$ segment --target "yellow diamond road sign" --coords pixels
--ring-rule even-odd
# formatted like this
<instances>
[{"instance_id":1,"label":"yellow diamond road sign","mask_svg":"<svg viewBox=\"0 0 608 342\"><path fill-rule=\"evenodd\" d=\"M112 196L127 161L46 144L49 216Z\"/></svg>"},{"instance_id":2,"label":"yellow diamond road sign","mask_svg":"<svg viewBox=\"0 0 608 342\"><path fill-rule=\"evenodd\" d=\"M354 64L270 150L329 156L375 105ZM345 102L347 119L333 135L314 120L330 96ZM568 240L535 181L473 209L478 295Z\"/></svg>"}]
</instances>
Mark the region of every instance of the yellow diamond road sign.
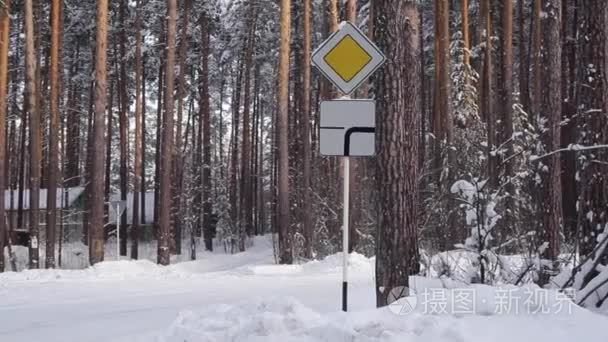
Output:
<instances>
[{"instance_id":1,"label":"yellow diamond road sign","mask_svg":"<svg viewBox=\"0 0 608 342\"><path fill-rule=\"evenodd\" d=\"M324 58L325 62L346 82L351 81L373 58L349 35L347 35L339 42L334 47ZM343 62L348 60L348 63Z\"/></svg>"},{"instance_id":2,"label":"yellow diamond road sign","mask_svg":"<svg viewBox=\"0 0 608 342\"><path fill-rule=\"evenodd\" d=\"M355 90L377 70L385 62L385 57L380 51L375 44L368 39L357 27L347 22L343 22L340 26L340 29L331 36L318 48L313 52L312 59L312 63L333 83L345 94L350 94Z\"/></svg>"}]
</instances>

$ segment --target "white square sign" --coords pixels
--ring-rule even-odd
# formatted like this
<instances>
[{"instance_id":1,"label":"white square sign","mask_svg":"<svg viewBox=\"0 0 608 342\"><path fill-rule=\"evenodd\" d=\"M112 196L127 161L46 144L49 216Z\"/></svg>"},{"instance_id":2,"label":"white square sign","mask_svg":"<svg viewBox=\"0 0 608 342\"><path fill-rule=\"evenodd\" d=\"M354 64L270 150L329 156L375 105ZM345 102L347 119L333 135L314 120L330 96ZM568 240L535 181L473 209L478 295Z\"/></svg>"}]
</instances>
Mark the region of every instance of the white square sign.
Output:
<instances>
[{"instance_id":1,"label":"white square sign","mask_svg":"<svg viewBox=\"0 0 608 342\"><path fill-rule=\"evenodd\" d=\"M320 121L320 154L326 156L375 156L375 101L371 100L335 100L321 102Z\"/></svg>"}]
</instances>

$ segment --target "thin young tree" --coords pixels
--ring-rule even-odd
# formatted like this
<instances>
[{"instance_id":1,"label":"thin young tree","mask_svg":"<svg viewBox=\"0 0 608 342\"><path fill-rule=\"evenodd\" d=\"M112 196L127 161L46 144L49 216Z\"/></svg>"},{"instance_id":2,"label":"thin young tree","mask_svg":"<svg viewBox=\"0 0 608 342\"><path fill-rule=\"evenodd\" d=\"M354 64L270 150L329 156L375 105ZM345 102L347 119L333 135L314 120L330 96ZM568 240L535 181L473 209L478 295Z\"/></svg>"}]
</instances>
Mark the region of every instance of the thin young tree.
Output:
<instances>
[{"instance_id":1,"label":"thin young tree","mask_svg":"<svg viewBox=\"0 0 608 342\"><path fill-rule=\"evenodd\" d=\"M4 262L4 251L5 239L8 235L8 229L5 218L5 198L4 194L6 185L5 181L7 177L5 173L7 161L6 150L6 133L7 105L8 77L8 59L10 20L10 0L5 0L0 6L0 272L4 272L5 267Z\"/></svg>"},{"instance_id":2,"label":"thin young tree","mask_svg":"<svg viewBox=\"0 0 608 342\"><path fill-rule=\"evenodd\" d=\"M133 195L131 235L131 259L138 259L139 229L140 215L145 217L145 213L140 211L141 207L140 202L140 194L142 170L142 162L143 152L141 148L142 140L142 126L143 122L142 109L143 105L142 96L142 52L141 15L140 0L136 0L136 11L135 36L136 40L135 59L135 144L134 148L135 152L133 185Z\"/></svg>"},{"instance_id":3,"label":"thin young tree","mask_svg":"<svg viewBox=\"0 0 608 342\"><path fill-rule=\"evenodd\" d=\"M581 108L582 112L581 129L582 143L586 146L608 145L608 121L605 116L608 111L608 68L606 64L607 57L606 52L608 36L608 1L589 1L584 3L583 9L585 18L584 35L588 38L584 40L582 62L584 68L583 77L580 81L583 86L581 92ZM580 251L583 256L592 252L597 242L597 238L608 222L608 153L604 148L597 151L591 151L584 154L584 158L579 158L582 162L580 173L580 183L581 191L579 201L579 213Z\"/></svg>"},{"instance_id":4,"label":"thin young tree","mask_svg":"<svg viewBox=\"0 0 608 342\"><path fill-rule=\"evenodd\" d=\"M529 73L529 65L527 36L525 6L526 6L525 1L520 0L518 3L518 11L519 51L519 93L521 103L524 111L528 112L530 105Z\"/></svg>"},{"instance_id":5,"label":"thin young tree","mask_svg":"<svg viewBox=\"0 0 608 342\"><path fill-rule=\"evenodd\" d=\"M119 19L121 27L120 31L119 48L119 60L116 60L120 75L119 82L119 122L120 160L119 164L120 182L120 196L122 203L126 203L128 196L128 148L129 144L128 133L128 119L130 108L130 104L128 91L129 79L127 75L127 64L129 60L127 56L127 21L126 17L127 5L127 0L120 0L119 11ZM121 215L119 227L115 228L121 233L116 235L121 237L120 241L116 240L120 245L119 251L121 256L127 256L127 210L123 210Z\"/></svg>"},{"instance_id":6,"label":"thin young tree","mask_svg":"<svg viewBox=\"0 0 608 342\"><path fill-rule=\"evenodd\" d=\"M50 121L48 139L48 144L49 154L47 171L48 175L47 205L46 230L46 251L45 268L55 268L55 241L57 217L57 189L59 166L58 154L59 146L59 100L60 95L59 82L59 74L60 42L61 33L60 29L61 11L61 0L53 0L51 6L51 49L50 56L51 60L50 73Z\"/></svg>"},{"instance_id":7,"label":"thin young tree","mask_svg":"<svg viewBox=\"0 0 608 342\"><path fill-rule=\"evenodd\" d=\"M495 122L493 112L493 66L492 51L493 47L492 40L492 20L490 8L490 0L481 0L481 17L479 21L479 31L483 36L485 41L482 76L481 82L480 101L481 116L486 120L487 128L488 147L487 148L488 172L489 184L494 187L498 187L498 165L494 150L496 146L495 127Z\"/></svg>"},{"instance_id":8,"label":"thin young tree","mask_svg":"<svg viewBox=\"0 0 608 342\"><path fill-rule=\"evenodd\" d=\"M177 83L177 113L175 125L175 137L172 161L174 174L173 179L173 194L174 208L172 214L173 223L172 228L172 234L173 240L171 246L174 250L175 254L181 254L182 227L181 210L182 203L183 171L183 160L182 155L183 135L182 131L183 119L184 99L186 90L185 85L187 71L186 60L189 44L188 33L188 29L190 17L190 11L191 1L185 1L183 5L182 26L180 32L177 60L179 73Z\"/></svg>"},{"instance_id":9,"label":"thin young tree","mask_svg":"<svg viewBox=\"0 0 608 342\"><path fill-rule=\"evenodd\" d=\"M543 30L544 34L543 45L543 67L544 94L542 99L541 114L545 118L547 127L545 139L545 150L549 152L559 150L561 143L562 88L561 83L562 77L561 60L562 56L561 43L561 0L544 0L543 6L546 16L543 20ZM563 223L561 173L560 154L554 154L541 161L546 165L546 171L542 173L543 193L541 206L542 210L544 235L548 244L544 254L549 260L556 261L559 255L559 241Z\"/></svg>"},{"instance_id":10,"label":"thin young tree","mask_svg":"<svg viewBox=\"0 0 608 342\"><path fill-rule=\"evenodd\" d=\"M311 0L304 0L303 27L303 59L302 63L303 71L303 98L301 123L302 127L303 145L302 200L303 207L302 210L302 228L305 240L304 253L304 257L310 259L313 255L312 251L313 235L311 192L311 160L312 156L310 136L311 104L311 64L310 57L311 53L312 27L312 7ZM257 191L262 191L261 186Z\"/></svg>"},{"instance_id":11,"label":"thin young tree","mask_svg":"<svg viewBox=\"0 0 608 342\"><path fill-rule=\"evenodd\" d=\"M200 22L201 30L201 49L199 78L199 120L199 132L198 136L199 140L197 150L197 158L200 158L202 152L202 170L198 170L200 175L202 176L200 185L202 193L202 222L203 228L205 249L209 251L213 251L211 215L212 214L211 191L211 137L210 116L209 93L209 42L210 38L208 13L204 12L201 16Z\"/></svg>"},{"instance_id":12,"label":"thin young tree","mask_svg":"<svg viewBox=\"0 0 608 342\"><path fill-rule=\"evenodd\" d=\"M562 93L563 120L567 123L562 126L561 139L561 147L565 148L577 140L577 97L579 93L576 78L580 67L578 66L580 50L576 41L570 38L577 36L580 30L579 15L580 10L578 6L573 6L579 0L562 0ZM567 240L574 241L577 233L577 199L578 195L577 182L577 155L573 153L565 153L561 155L562 175L562 202L564 222L564 232Z\"/></svg>"},{"instance_id":13,"label":"thin young tree","mask_svg":"<svg viewBox=\"0 0 608 342\"><path fill-rule=\"evenodd\" d=\"M30 148L29 199L29 230L30 234L29 253L29 268L34 269L39 268L39 208L40 204L39 200L41 175L41 143L40 120L37 95L38 83L36 76L37 69L36 58L33 5L32 0L25 0L24 5L25 34L26 68L26 88L25 107L29 117L30 127L30 139L29 144Z\"/></svg>"},{"instance_id":14,"label":"thin young tree","mask_svg":"<svg viewBox=\"0 0 608 342\"><path fill-rule=\"evenodd\" d=\"M449 32L449 0L435 0L435 79L433 120L433 132L435 141L434 146L434 180L444 193L451 185L453 173L452 167L453 159L453 152L451 147L452 137L452 120L450 112L450 72L449 45L450 41ZM448 218L448 226L439 229L437 233L440 243L441 250L446 250L452 244L451 237L455 220Z\"/></svg>"},{"instance_id":15,"label":"thin young tree","mask_svg":"<svg viewBox=\"0 0 608 342\"><path fill-rule=\"evenodd\" d=\"M108 0L97 0L96 37L95 54L96 52L95 67L95 82L94 105L93 127L92 131L94 143L90 152L92 154L91 161L89 215L89 257L91 265L104 261L104 157L105 139L104 135L107 94L106 95L107 79L107 72Z\"/></svg>"},{"instance_id":16,"label":"thin young tree","mask_svg":"<svg viewBox=\"0 0 608 342\"><path fill-rule=\"evenodd\" d=\"M383 190L378 192L378 209L376 243L376 301L378 307L387 305L389 294L393 291L397 291L397 297L401 296L401 289L408 286L408 276L419 271L419 259L417 241L418 211L418 132L420 120L420 59L421 55L418 6L415 0L400 1L386 0L379 0L374 3L375 18L374 29L376 42L387 58L386 64L378 74L376 80L376 94L379 117L376 136L378 149L377 166L377 186Z\"/></svg>"},{"instance_id":17,"label":"thin young tree","mask_svg":"<svg viewBox=\"0 0 608 342\"><path fill-rule=\"evenodd\" d=\"M162 132L160 182L160 198L159 215L158 251L157 260L160 265L168 265L170 262L170 234L171 230L172 186L172 181L171 177L172 171L173 138L174 122L173 116L174 110L174 77L176 38L176 27L177 7L176 0L167 0L166 51L165 78L165 91L163 125Z\"/></svg>"},{"instance_id":18,"label":"thin young tree","mask_svg":"<svg viewBox=\"0 0 608 342\"><path fill-rule=\"evenodd\" d=\"M464 61L463 61L465 65L470 65L471 55L471 50L470 52L471 46L469 28L469 0L461 0L461 23L462 37L464 48Z\"/></svg>"},{"instance_id":19,"label":"thin young tree","mask_svg":"<svg viewBox=\"0 0 608 342\"><path fill-rule=\"evenodd\" d=\"M500 33L498 63L500 67L499 78L496 85L498 102L497 109L498 118L489 116L488 121L493 128L496 124L496 131L488 129L488 134L494 134L497 140L497 144L505 147L506 152L501 153L500 163L504 168L502 183L506 185L505 188L508 195L506 199L506 212L504 216L505 227L512 227L516 224L514 216L514 210L515 186L511 180L513 173L513 144L512 140L513 132L513 71L513 4L512 0L506 0L501 3L502 8L501 17L502 22ZM514 228L510 228L506 231L502 233L508 235Z\"/></svg>"},{"instance_id":20,"label":"thin young tree","mask_svg":"<svg viewBox=\"0 0 608 342\"><path fill-rule=\"evenodd\" d=\"M241 156L241 193L240 200L241 204L239 207L241 211L239 249L245 251L245 243L246 237L250 237L253 232L252 212L251 173L251 77L251 73L253 61L253 51L255 44L255 31L257 11L251 0L249 13L250 17L248 21L249 25L249 29L245 53L244 72L244 89L243 114L243 122Z\"/></svg>"},{"instance_id":21,"label":"thin young tree","mask_svg":"<svg viewBox=\"0 0 608 342\"><path fill-rule=\"evenodd\" d=\"M280 42L279 65L279 78L277 123L276 127L277 131L278 168L278 202L276 207L277 213L277 222L279 234L279 262L282 264L289 264L293 263L293 255L292 240L290 226L289 172L288 144L289 114L289 81L291 26L291 0L281 0L280 5Z\"/></svg>"},{"instance_id":22,"label":"thin young tree","mask_svg":"<svg viewBox=\"0 0 608 342\"><path fill-rule=\"evenodd\" d=\"M348 249L352 253L358 243L359 233L358 235L361 218L361 173L364 160L356 158L351 158L349 162L350 164L350 176L349 187L350 191L349 212L349 244ZM357 0L348 0L345 4L346 20L355 25L357 25Z\"/></svg>"}]
</instances>

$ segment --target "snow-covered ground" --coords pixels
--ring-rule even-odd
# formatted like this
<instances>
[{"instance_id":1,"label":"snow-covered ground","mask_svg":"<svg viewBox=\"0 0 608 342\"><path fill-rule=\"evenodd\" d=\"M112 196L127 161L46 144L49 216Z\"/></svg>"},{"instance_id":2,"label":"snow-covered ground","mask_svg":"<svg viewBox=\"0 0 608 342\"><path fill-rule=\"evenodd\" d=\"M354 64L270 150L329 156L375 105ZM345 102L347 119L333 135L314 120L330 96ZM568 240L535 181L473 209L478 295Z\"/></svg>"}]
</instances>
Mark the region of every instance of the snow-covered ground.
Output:
<instances>
[{"instance_id":1,"label":"snow-covered ground","mask_svg":"<svg viewBox=\"0 0 608 342\"><path fill-rule=\"evenodd\" d=\"M419 295L385 309L374 309L375 301L373 271L374 261L359 255L351 256L350 313L340 313L341 269L340 255L331 256L322 261L290 266L273 265L272 245L268 239L257 239L251 249L241 254L227 255L222 252L201 254L197 262L184 262L167 267L160 267L149 261L127 262L106 262L84 270L41 270L0 274L0 341L105 341L132 342L258 341L366 341L485 342L542 341L563 342L575 340L590 342L606 341L605 328L608 318L571 305L564 295L531 287L519 288L493 288L481 286L447 290L431 288L441 283L419 278L413 279Z\"/></svg>"}]
</instances>

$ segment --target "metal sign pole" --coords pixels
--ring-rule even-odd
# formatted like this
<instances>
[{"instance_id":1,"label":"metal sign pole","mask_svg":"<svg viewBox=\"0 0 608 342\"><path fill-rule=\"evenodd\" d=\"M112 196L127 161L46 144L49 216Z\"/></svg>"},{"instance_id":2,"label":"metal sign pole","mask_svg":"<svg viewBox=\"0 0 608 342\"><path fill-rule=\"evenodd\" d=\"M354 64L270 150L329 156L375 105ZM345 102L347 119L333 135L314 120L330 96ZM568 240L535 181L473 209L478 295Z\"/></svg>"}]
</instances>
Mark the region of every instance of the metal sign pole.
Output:
<instances>
[{"instance_id":1,"label":"metal sign pole","mask_svg":"<svg viewBox=\"0 0 608 342\"><path fill-rule=\"evenodd\" d=\"M342 310L346 312L347 310L348 288L348 274L349 242L349 211L350 169L350 160L348 156L343 158L344 175L343 184L343 276L342 299Z\"/></svg>"},{"instance_id":2,"label":"metal sign pole","mask_svg":"<svg viewBox=\"0 0 608 342\"><path fill-rule=\"evenodd\" d=\"M120 261L120 213L120 204L118 201L116 204L116 232L117 240L116 238L117 248L117 261Z\"/></svg>"},{"instance_id":3,"label":"metal sign pole","mask_svg":"<svg viewBox=\"0 0 608 342\"><path fill-rule=\"evenodd\" d=\"M343 311L347 311L348 288L349 228L349 203L350 163L349 156L375 156L375 104L374 100L358 101L339 100L323 101L320 108L320 128L319 139L320 154L324 156L343 156L343 226L343 273L342 306ZM385 63L386 58L374 43L352 23L347 21L341 23L339 28L312 53L311 62L347 97L362 84L381 66Z\"/></svg>"}]
</instances>

